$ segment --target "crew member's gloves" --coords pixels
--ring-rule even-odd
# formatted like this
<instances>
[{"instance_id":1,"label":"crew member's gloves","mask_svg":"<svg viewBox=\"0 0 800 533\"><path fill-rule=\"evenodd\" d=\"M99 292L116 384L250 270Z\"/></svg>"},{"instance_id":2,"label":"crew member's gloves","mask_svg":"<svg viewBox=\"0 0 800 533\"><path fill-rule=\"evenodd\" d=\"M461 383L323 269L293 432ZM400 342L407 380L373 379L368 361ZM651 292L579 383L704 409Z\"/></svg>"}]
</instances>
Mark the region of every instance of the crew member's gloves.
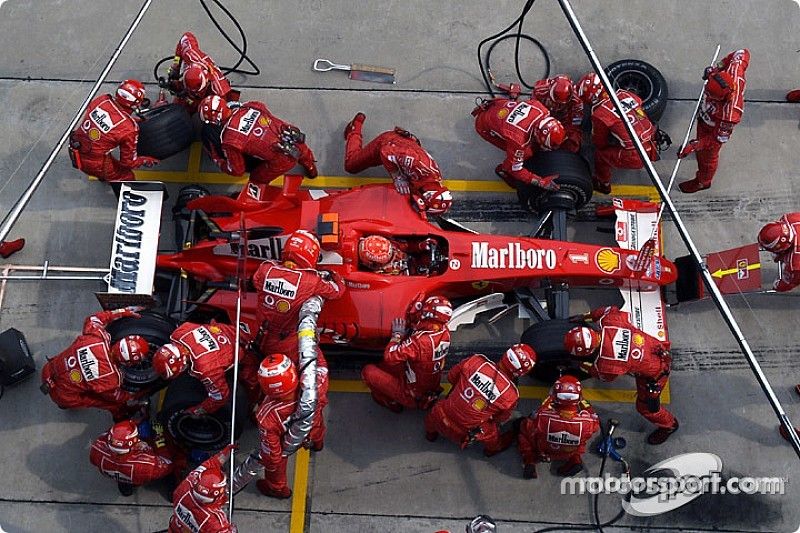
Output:
<instances>
[{"instance_id":1,"label":"crew member's gloves","mask_svg":"<svg viewBox=\"0 0 800 533\"><path fill-rule=\"evenodd\" d=\"M312 162L307 165L309 166L304 167L306 177L310 179L315 179L318 175L318 170L314 162Z\"/></svg>"},{"instance_id":2,"label":"crew member's gloves","mask_svg":"<svg viewBox=\"0 0 800 533\"><path fill-rule=\"evenodd\" d=\"M136 169L143 166L148 168L154 166L160 162L160 160L156 158L148 156L138 156L136 162Z\"/></svg>"},{"instance_id":3,"label":"crew member's gloves","mask_svg":"<svg viewBox=\"0 0 800 533\"><path fill-rule=\"evenodd\" d=\"M537 180L532 178L531 184L535 185L545 190L552 191L556 191L560 189L560 187L554 180L558 178L560 174L554 174L542 177Z\"/></svg>"},{"instance_id":4,"label":"crew member's gloves","mask_svg":"<svg viewBox=\"0 0 800 533\"><path fill-rule=\"evenodd\" d=\"M393 319L391 328L392 340L395 342L401 342L406 332L406 320L402 318L398 317L398 318Z\"/></svg>"},{"instance_id":5,"label":"crew member's gloves","mask_svg":"<svg viewBox=\"0 0 800 533\"><path fill-rule=\"evenodd\" d=\"M687 144L678 154L678 159L682 159L699 149L699 144L697 139L691 139Z\"/></svg>"},{"instance_id":6,"label":"crew member's gloves","mask_svg":"<svg viewBox=\"0 0 800 533\"><path fill-rule=\"evenodd\" d=\"M127 317L134 318L141 318L139 312L147 308L140 306L130 306L127 307L116 309L110 312L114 315L114 319Z\"/></svg>"},{"instance_id":7,"label":"crew member's gloves","mask_svg":"<svg viewBox=\"0 0 800 533\"><path fill-rule=\"evenodd\" d=\"M712 66L707 66L704 70L702 77L703 80L707 80L716 70L716 68Z\"/></svg>"},{"instance_id":8,"label":"crew member's gloves","mask_svg":"<svg viewBox=\"0 0 800 533\"><path fill-rule=\"evenodd\" d=\"M583 371L588 374L592 374L591 373L593 367L593 363L588 361L584 361L579 364L579 368Z\"/></svg>"},{"instance_id":9,"label":"crew member's gloves","mask_svg":"<svg viewBox=\"0 0 800 533\"><path fill-rule=\"evenodd\" d=\"M396 177L394 180L394 186L397 192L404 195L409 195L411 191L410 190L410 186L408 180L402 177Z\"/></svg>"},{"instance_id":10,"label":"crew member's gloves","mask_svg":"<svg viewBox=\"0 0 800 533\"><path fill-rule=\"evenodd\" d=\"M187 414L193 417L198 417L206 414L207 413L204 408L203 408L199 406L192 406L194 407L187 408L185 411Z\"/></svg>"}]
</instances>

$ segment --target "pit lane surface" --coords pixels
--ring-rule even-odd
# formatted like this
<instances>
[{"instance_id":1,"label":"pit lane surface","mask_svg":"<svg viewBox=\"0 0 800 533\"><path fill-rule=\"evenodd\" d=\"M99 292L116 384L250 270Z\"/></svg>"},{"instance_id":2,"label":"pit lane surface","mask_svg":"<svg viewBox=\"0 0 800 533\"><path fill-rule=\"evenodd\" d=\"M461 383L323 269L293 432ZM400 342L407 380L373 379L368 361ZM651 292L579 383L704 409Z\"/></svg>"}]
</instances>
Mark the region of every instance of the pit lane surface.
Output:
<instances>
[{"instance_id":1,"label":"pit lane surface","mask_svg":"<svg viewBox=\"0 0 800 533\"><path fill-rule=\"evenodd\" d=\"M474 135L469 112L482 88L473 55L477 41L510 23L520 8L516 2L463 2L458 5L421 1L368 5L339 1L270 2L266 7L238 0L226 2L242 22L261 76L232 79L245 87L244 99L259 99L306 131L324 176L343 176L341 129L358 109L367 113L366 137L400 124L416 132L450 179L492 181L499 153ZM798 107L778 102L796 83L800 56L792 39L800 11L792 1L660 2L595 3L584 0L574 6L603 62L635 56L658 65L669 81L672 100L660 125L677 140L683 135L702 67L719 41L724 52L745 45L752 51L745 116L723 153L714 189L690 196L675 192L676 201L701 251L712 251L752 241L761 223L798 206L797 169ZM501 531L529 531L552 524L589 523L589 498L559 495L559 480L542 464L538 481L523 481L514 449L486 461L475 448L461 453L450 443L424 441L420 413L391 414L375 406L363 392L332 392L326 449L300 468L294 490L306 488L308 498L282 502L262 498L252 486L235 499L240 531L460 531L469 517L486 512L500 521ZM623 379L610 401L594 402L602 418L616 417L629 444L624 453L636 472L678 453L706 451L722 457L725 475L787 477L785 496L706 496L670 514L644 519L627 516L608 530L653 530L795 531L800 523L797 458L776 433L774 417L712 303L705 301L673 308L668 317L676 358L669 403L682 427L663 447L653 449L642 442L651 427L635 413L626 392L633 383ZM131 2L8 1L0 6L0 92L6 107L0 125L0 206L4 213L37 170L88 89L99 71L139 6ZM165 528L171 509L154 486L125 499L87 463L89 442L110 423L105 412L62 412L39 393L35 378L9 390L0 402L0 526L7 531L156 531ZM108 262L115 198L106 186L79 177L62 153L12 235L28 237L28 247L5 263L103 266ZM96 283L9 284L3 299L0 326L23 330L40 364L75 338L84 316L98 309L92 291L103 289ZM797 295L730 297L729 302L792 418L800 422L800 400L788 390L800 377ZM182 30L195 30L203 47L222 64L233 57L196 2L156 2L110 76L111 81L134 75L149 79L154 61L171 53ZM556 4L539 0L525 26L551 53L554 71L579 76L588 66ZM531 226L509 193L458 193L455 217L482 231L525 233ZM398 68L397 86L350 82L343 73L314 74L309 67L315 57L388 65ZM478 346L489 352L515 340L525 324L509 319L459 331L454 340L458 352ZM591 211L584 210L572 228L581 240L596 239ZM334 372L341 391L359 376L352 361ZM191 161L188 153L158 166L158 171L186 172ZM667 223L664 238L669 257L687 253ZM620 509L616 497L601 497L601 517L608 519ZM579 295L594 306L618 297L589 291ZM645 174L624 172L620 184L648 185ZM502 44L495 55L497 73L511 72ZM675 151L656 164L663 178L669 175ZM588 453L585 460L592 475L597 473L599 458ZM690 158L678 178L691 178L696 164ZM254 431L247 432L242 451L255 445ZM537 402L528 397L519 406L526 414ZM530 60L531 80L541 73L540 65ZM765 280L776 271L765 258ZM165 216L165 246L171 232ZM575 313L587 307L576 298Z\"/></svg>"}]
</instances>

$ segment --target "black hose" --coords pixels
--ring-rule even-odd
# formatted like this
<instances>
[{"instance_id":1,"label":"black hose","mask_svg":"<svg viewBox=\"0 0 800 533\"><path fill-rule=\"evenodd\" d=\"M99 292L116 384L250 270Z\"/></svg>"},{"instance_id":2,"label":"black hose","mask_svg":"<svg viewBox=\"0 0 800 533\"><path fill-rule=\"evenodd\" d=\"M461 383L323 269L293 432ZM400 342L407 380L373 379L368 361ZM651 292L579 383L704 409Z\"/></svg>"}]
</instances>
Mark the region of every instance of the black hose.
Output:
<instances>
[{"instance_id":1,"label":"black hose","mask_svg":"<svg viewBox=\"0 0 800 533\"><path fill-rule=\"evenodd\" d=\"M525 18L533 6L536 0L527 0L519 17L512 22L507 28L491 36L484 39L478 44L477 53L479 66L483 80L489 94L493 97L495 96L492 84L487 73L490 69L489 64L490 56L496 42L492 44L486 56L485 61L482 53L482 49L485 44L490 41L501 40L512 37L517 39L515 46L515 68L521 83L529 89L533 88L523 80L519 60L519 44L522 39L530 40L536 44L543 53L547 64L546 72L544 77L548 77L550 70L550 60L546 50L539 42L529 35L522 33L522 26ZM505 35L516 26L518 31L514 34Z\"/></svg>"},{"instance_id":2,"label":"black hose","mask_svg":"<svg viewBox=\"0 0 800 533\"><path fill-rule=\"evenodd\" d=\"M490 62L492 53L496 45L503 41L511 38L516 39L516 45L518 51L519 42L524 39L529 41L539 48L544 58L545 64L545 74L540 79L549 77L551 66L549 55L540 41L527 34L507 34L495 40L488 48L485 62L487 71L491 71L491 66ZM515 55L517 75L522 85L528 89L532 89L534 86L527 83L522 76L519 65L519 57L516 50Z\"/></svg>"}]
</instances>

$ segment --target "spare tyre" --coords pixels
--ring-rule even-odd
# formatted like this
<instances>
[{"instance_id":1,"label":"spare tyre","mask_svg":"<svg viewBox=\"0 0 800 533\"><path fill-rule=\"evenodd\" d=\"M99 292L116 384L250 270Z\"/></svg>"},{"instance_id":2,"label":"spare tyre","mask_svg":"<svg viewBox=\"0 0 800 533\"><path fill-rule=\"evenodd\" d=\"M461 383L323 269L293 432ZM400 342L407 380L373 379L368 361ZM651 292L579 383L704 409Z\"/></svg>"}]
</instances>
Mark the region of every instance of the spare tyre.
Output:
<instances>
[{"instance_id":1,"label":"spare tyre","mask_svg":"<svg viewBox=\"0 0 800 533\"><path fill-rule=\"evenodd\" d=\"M613 63L606 67L605 71L615 89L624 89L637 95L643 100L643 109L653 123L658 122L665 111L668 100L668 87L665 79L658 69L644 61L633 59L625 59Z\"/></svg>"},{"instance_id":2,"label":"spare tyre","mask_svg":"<svg viewBox=\"0 0 800 533\"><path fill-rule=\"evenodd\" d=\"M170 342L170 336L177 326L176 322L163 314L151 311L141 311L141 318L124 318L111 322L106 328L111 337L111 345L128 335L139 335L145 338L150 345L150 350L146 359L138 365L130 367L119 366L123 379L122 388L130 392L140 392L146 390L153 392L161 388L167 384L157 375L151 364L151 356L162 345Z\"/></svg>"},{"instance_id":3,"label":"spare tyre","mask_svg":"<svg viewBox=\"0 0 800 533\"><path fill-rule=\"evenodd\" d=\"M174 155L188 148L194 140L194 129L190 115L187 109L182 104L168 104L163 106L155 107L141 113L143 119L139 125L140 129L137 150L139 155L154 157L160 160Z\"/></svg>"},{"instance_id":4,"label":"spare tyre","mask_svg":"<svg viewBox=\"0 0 800 533\"><path fill-rule=\"evenodd\" d=\"M551 209L562 209L567 210L580 209L590 201L593 193L590 165L580 154L562 150L554 151L539 151L524 163L524 167L542 177L553 174L560 175L555 181L561 188L557 191L543 191L540 187L530 186L521 186L518 190L518 197L523 208L533 212Z\"/></svg>"},{"instance_id":5,"label":"spare tyre","mask_svg":"<svg viewBox=\"0 0 800 533\"><path fill-rule=\"evenodd\" d=\"M202 382L185 373L172 382L167 388L161 411L157 417L177 443L191 449L214 452L222 448L230 442L232 403L230 399L223 407L214 413L195 416L187 415L183 410L201 403L208 395ZM241 386L237 389L237 407L235 421L234 436L237 440L243 431L247 413L247 400L245 392ZM228 384L232 385L232 375L229 375Z\"/></svg>"},{"instance_id":6,"label":"spare tyre","mask_svg":"<svg viewBox=\"0 0 800 533\"><path fill-rule=\"evenodd\" d=\"M553 382L563 373L562 371L575 365L571 357L564 347L564 335L576 325L565 319L552 319L535 323L526 329L521 336L521 342L527 344L533 348L538 356L532 375L536 378L549 383Z\"/></svg>"}]
</instances>

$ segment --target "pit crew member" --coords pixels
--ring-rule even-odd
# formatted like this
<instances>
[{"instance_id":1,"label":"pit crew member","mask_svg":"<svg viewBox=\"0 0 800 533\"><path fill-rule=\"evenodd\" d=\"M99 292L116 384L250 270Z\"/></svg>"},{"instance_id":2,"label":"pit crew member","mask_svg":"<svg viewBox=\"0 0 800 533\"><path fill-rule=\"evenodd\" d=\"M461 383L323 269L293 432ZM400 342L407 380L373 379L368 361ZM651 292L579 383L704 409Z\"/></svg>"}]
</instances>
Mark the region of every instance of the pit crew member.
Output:
<instances>
[{"instance_id":1,"label":"pit crew member","mask_svg":"<svg viewBox=\"0 0 800 533\"><path fill-rule=\"evenodd\" d=\"M213 143L205 143L210 156L223 172L235 176L241 176L248 170L251 182L267 184L289 171L298 164L302 166L307 177L315 178L318 174L313 153L305 142L305 136L297 127L286 122L273 115L263 103L256 101L246 102L232 109L224 99L216 95L205 97L199 104L199 116L204 123L214 126L221 126L218 146Z\"/></svg>"},{"instance_id":2,"label":"pit crew member","mask_svg":"<svg viewBox=\"0 0 800 533\"><path fill-rule=\"evenodd\" d=\"M168 533L183 533L189 531L221 533L237 533L237 527L229 521L224 508L227 502L227 478L222 469L224 465L230 457L236 445L228 445L219 453L211 457L192 471L188 475L177 487L173 493L173 513L170 519Z\"/></svg>"},{"instance_id":3,"label":"pit crew member","mask_svg":"<svg viewBox=\"0 0 800 533\"><path fill-rule=\"evenodd\" d=\"M153 368L163 379L168 380L176 378L185 371L204 384L208 396L199 404L186 409L187 414L198 415L215 412L225 405L230 395L230 390L226 378L226 372L234 365L236 331L234 326L213 322L207 325L186 322L178 327L170 336L170 343L165 344L154 353L152 361ZM240 339L245 343L242 332Z\"/></svg>"},{"instance_id":4,"label":"pit crew member","mask_svg":"<svg viewBox=\"0 0 800 533\"><path fill-rule=\"evenodd\" d=\"M537 356L532 348L524 344L516 344L509 348L496 364L481 354L475 354L457 364L449 372L447 378L452 385L452 389L446 398L437 402L425 418L426 440L435 441L440 434L464 448L473 442L482 442L484 446L484 455L490 457L506 449L513 443L515 432L511 430L501 433L499 426L510 418L519 398L519 393L513 381L533 370Z\"/></svg>"},{"instance_id":5,"label":"pit crew member","mask_svg":"<svg viewBox=\"0 0 800 533\"><path fill-rule=\"evenodd\" d=\"M184 105L192 112L196 112L200 101L207 96L216 95L230 101L238 100L239 92L232 89L229 82L217 66L211 57L200 49L198 41L193 33L187 31L182 35L177 44L173 62L169 69L167 83L159 83L169 89L177 95L175 101Z\"/></svg>"},{"instance_id":6,"label":"pit crew member","mask_svg":"<svg viewBox=\"0 0 800 533\"><path fill-rule=\"evenodd\" d=\"M158 453L146 442L140 439L136 423L131 420L124 420L113 425L110 430L102 434L92 443L89 454L90 462L103 474L117 481L119 492L126 497L133 494L135 487L141 486L162 478L172 473L174 465L166 452L166 446L161 446Z\"/></svg>"},{"instance_id":7,"label":"pit crew member","mask_svg":"<svg viewBox=\"0 0 800 533\"><path fill-rule=\"evenodd\" d=\"M547 108L552 116L558 120L565 128L565 138L559 148L575 153L579 151L582 141L582 131L581 127L584 116L584 104L578 96L572 80L567 75L557 75L557 76L540 80L534 84L533 97Z\"/></svg>"},{"instance_id":8,"label":"pit crew member","mask_svg":"<svg viewBox=\"0 0 800 533\"><path fill-rule=\"evenodd\" d=\"M734 128L741 120L744 108L744 96L746 85L745 72L749 64L750 56L749 50L742 49L732 52L712 67L707 67L702 77L707 81L698 115L696 138L690 141L677 157L683 158L695 152L698 170L694 179L678 184L683 193L693 193L710 187L718 166L720 148L729 140Z\"/></svg>"},{"instance_id":9,"label":"pit crew member","mask_svg":"<svg viewBox=\"0 0 800 533\"><path fill-rule=\"evenodd\" d=\"M396 126L394 130L383 132L363 147L362 129L366 116L359 111L344 130L345 146L345 171L355 174L372 167L382 165L391 177L398 193L409 196L412 203L422 215L442 215L448 211L452 203L452 196L449 190L444 187L440 170L435 160L422 146L418 138L410 132Z\"/></svg>"},{"instance_id":10,"label":"pit crew member","mask_svg":"<svg viewBox=\"0 0 800 533\"><path fill-rule=\"evenodd\" d=\"M143 337L136 335L126 336L112 346L106 326L113 321L125 317L139 318L139 307L131 307L110 311L104 311L91 315L85 320L81 335L65 350L48 361L42 369L42 390L62 409L93 407L108 410L115 421L125 420L143 405L135 394L122 390L122 378L118 365L135 365L141 363L149 352L149 345Z\"/></svg>"},{"instance_id":11,"label":"pit crew member","mask_svg":"<svg viewBox=\"0 0 800 533\"><path fill-rule=\"evenodd\" d=\"M649 444L660 445L679 428L678 420L660 402L661 393L668 380L671 364L668 342L663 342L632 325L628 314L613 306L596 309L581 317L594 323L573 328L565 336L565 349L575 357L586 360L582 365L592 376L607 382L613 381L621 375L627 374L635 377L637 392L636 409L643 417L658 427L646 438Z\"/></svg>"},{"instance_id":12,"label":"pit crew member","mask_svg":"<svg viewBox=\"0 0 800 533\"><path fill-rule=\"evenodd\" d=\"M441 378L450 344L450 333L447 326L453 311L451 304L445 297L431 296L424 300L419 311L412 312L414 319L396 318L392 324L392 337L384 352L383 361L379 364L368 364L362 370L361 376L370 390L374 401L394 412L399 413L405 408L416 409L426 409L436 401L443 389L440 385ZM412 301L407 317L416 305L417 301ZM410 333L406 325L412 326Z\"/></svg>"},{"instance_id":13,"label":"pit crew member","mask_svg":"<svg viewBox=\"0 0 800 533\"><path fill-rule=\"evenodd\" d=\"M288 457L283 455L282 441L296 407L299 389L299 377L294 363L285 354L273 354L266 357L261 363L258 374L258 380L265 397L256 415L261 440L260 459L264 469L264 479L256 481L258 490L265 496L282 499L289 498L293 492L288 488L286 472ZM319 451L323 448L324 427L315 424L308 436L309 446L312 450ZM315 419L321 419L323 406L318 403L315 414ZM327 374L317 373L317 385L319 390L321 379L327 380Z\"/></svg>"},{"instance_id":14,"label":"pit crew member","mask_svg":"<svg viewBox=\"0 0 800 533\"><path fill-rule=\"evenodd\" d=\"M317 296L331 300L339 299L345 291L344 281L337 273L316 270L321 248L316 236L306 230L297 230L291 234L282 251L282 262L264 261L253 275L253 284L258 294L257 322L261 325L253 343L261 354L280 353L287 355L295 365L299 364L298 328L300 308L310 297ZM328 384L327 373L327 363L322 352L318 348L317 371L320 377L317 382L317 406L320 414L328 402L327 397ZM257 378L258 366L249 363L242 366L242 379L248 390L248 398L251 404L257 403L261 394ZM321 415L314 418L315 429L323 436L325 429L324 420ZM320 436L318 444L323 442Z\"/></svg>"},{"instance_id":15,"label":"pit crew member","mask_svg":"<svg viewBox=\"0 0 800 533\"><path fill-rule=\"evenodd\" d=\"M360 265L370 271L381 274L392 275L430 274L430 260L425 260L424 255L427 251L428 255L437 245L435 240L430 238L420 241L413 242L387 238L381 235L373 234L359 239L357 251Z\"/></svg>"},{"instance_id":16,"label":"pit crew member","mask_svg":"<svg viewBox=\"0 0 800 533\"><path fill-rule=\"evenodd\" d=\"M557 469L558 475L573 476L582 469L582 456L585 452L586 444L599 428L599 419L589 403L582 399L582 385L578 379L570 375L565 375L556 380L548 396L533 415L522 420L518 440L518 446L523 462L523 477L528 479L537 477L536 466L537 462L548 462L552 459L566 462Z\"/></svg>"},{"instance_id":17,"label":"pit crew member","mask_svg":"<svg viewBox=\"0 0 800 533\"><path fill-rule=\"evenodd\" d=\"M6 241L0 242L0 256L5 259L9 257L15 253L23 248L25 244L25 239L21 238L13 241Z\"/></svg>"},{"instance_id":18,"label":"pit crew member","mask_svg":"<svg viewBox=\"0 0 800 533\"><path fill-rule=\"evenodd\" d=\"M133 114L145 103L145 88L141 81L131 79L121 82L113 96L109 94L100 95L91 101L78 127L69 136L69 151L73 167L106 182L130 181L135 179L133 169L143 166L151 166L159 162L156 158L137 155L137 147L139 131L138 120ZM115 158L110 152L119 147L119 159Z\"/></svg>"},{"instance_id":19,"label":"pit crew member","mask_svg":"<svg viewBox=\"0 0 800 533\"><path fill-rule=\"evenodd\" d=\"M606 194L611 193L612 168L633 169L642 169L644 165L626 128L624 119L618 116L610 97L605 91L596 73L588 73L581 78L578 85L578 95L583 102L591 106L592 140L595 148L593 184L594 190ZM634 129L651 161L659 160L655 139L657 130L645 113L640 96L619 88L616 93Z\"/></svg>"},{"instance_id":20,"label":"pit crew member","mask_svg":"<svg viewBox=\"0 0 800 533\"><path fill-rule=\"evenodd\" d=\"M772 253L774 261L780 264L779 278L773 282L773 288L779 292L789 291L800 285L800 249L798 245L797 233L800 229L800 213L786 213L779 219L763 226L759 233L758 238L759 245L764 249Z\"/></svg>"},{"instance_id":21,"label":"pit crew member","mask_svg":"<svg viewBox=\"0 0 800 533\"><path fill-rule=\"evenodd\" d=\"M471 114L475 117L475 129L481 137L506 153L504 161L494 170L509 186L515 189L522 185L534 185L547 190L557 190L558 186L554 181L559 175L539 176L523 167L524 162L531 157L538 149L551 150L557 149L565 139L565 130L563 125L553 117L542 103L533 99L521 102L506 98L495 98L491 100L483 100L474 108Z\"/></svg>"}]
</instances>

